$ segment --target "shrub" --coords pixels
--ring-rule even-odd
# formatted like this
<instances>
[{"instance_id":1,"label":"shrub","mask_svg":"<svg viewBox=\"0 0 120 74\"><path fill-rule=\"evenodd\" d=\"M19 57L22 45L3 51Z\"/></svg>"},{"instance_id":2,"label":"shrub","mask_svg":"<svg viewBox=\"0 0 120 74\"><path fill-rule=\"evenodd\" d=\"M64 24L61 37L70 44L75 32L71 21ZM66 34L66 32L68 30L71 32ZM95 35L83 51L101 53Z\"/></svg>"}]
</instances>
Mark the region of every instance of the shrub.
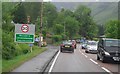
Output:
<instances>
[{"instance_id":1,"label":"shrub","mask_svg":"<svg viewBox=\"0 0 120 74\"><path fill-rule=\"evenodd\" d=\"M62 36L60 35L53 35L52 38L54 42L58 42L62 40Z\"/></svg>"}]
</instances>

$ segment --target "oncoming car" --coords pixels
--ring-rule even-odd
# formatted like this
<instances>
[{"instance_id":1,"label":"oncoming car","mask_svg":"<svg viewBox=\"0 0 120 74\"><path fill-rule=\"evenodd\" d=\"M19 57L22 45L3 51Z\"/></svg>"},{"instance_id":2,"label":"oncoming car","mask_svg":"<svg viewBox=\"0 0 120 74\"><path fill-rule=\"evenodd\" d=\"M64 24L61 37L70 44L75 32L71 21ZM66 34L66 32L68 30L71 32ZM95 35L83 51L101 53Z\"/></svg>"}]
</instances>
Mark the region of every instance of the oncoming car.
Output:
<instances>
[{"instance_id":1,"label":"oncoming car","mask_svg":"<svg viewBox=\"0 0 120 74\"><path fill-rule=\"evenodd\" d=\"M72 42L68 41L63 41L61 45L60 46L60 50L61 52L65 51L69 51L74 52L74 46Z\"/></svg>"}]
</instances>

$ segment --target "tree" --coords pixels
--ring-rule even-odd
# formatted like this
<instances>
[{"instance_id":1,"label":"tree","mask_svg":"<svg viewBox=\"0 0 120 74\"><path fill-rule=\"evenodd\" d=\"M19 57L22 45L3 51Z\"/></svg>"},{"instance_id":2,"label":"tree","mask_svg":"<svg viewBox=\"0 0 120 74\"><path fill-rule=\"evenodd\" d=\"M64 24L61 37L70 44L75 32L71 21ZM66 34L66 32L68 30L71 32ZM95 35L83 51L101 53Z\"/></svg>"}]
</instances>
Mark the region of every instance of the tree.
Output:
<instances>
[{"instance_id":1,"label":"tree","mask_svg":"<svg viewBox=\"0 0 120 74\"><path fill-rule=\"evenodd\" d=\"M67 36L71 39L73 39L76 34L78 33L79 27L79 22L74 18L69 16L65 18L65 25L64 23L66 31L68 35Z\"/></svg>"},{"instance_id":2,"label":"tree","mask_svg":"<svg viewBox=\"0 0 120 74\"><path fill-rule=\"evenodd\" d=\"M79 34L84 37L91 38L96 35L97 31L96 28L97 30L96 25L94 22L92 17L91 16L91 9L85 6L81 5L79 6L78 6L74 13L76 20L79 21L80 25L79 23ZM93 28L94 26L94 30Z\"/></svg>"},{"instance_id":3,"label":"tree","mask_svg":"<svg viewBox=\"0 0 120 74\"><path fill-rule=\"evenodd\" d=\"M17 10L13 13L14 16L13 21L16 23L21 23L19 24L27 23L27 17L25 11L24 5L21 3Z\"/></svg>"},{"instance_id":4,"label":"tree","mask_svg":"<svg viewBox=\"0 0 120 74\"><path fill-rule=\"evenodd\" d=\"M46 21L42 22L45 23L46 23L47 20L47 28L48 27L53 27L53 23L57 16L57 9L56 8L52 3L48 2L49 3L44 3L44 7L43 11L44 9L43 13L44 11L43 17L46 18Z\"/></svg>"},{"instance_id":5,"label":"tree","mask_svg":"<svg viewBox=\"0 0 120 74\"><path fill-rule=\"evenodd\" d=\"M116 20L112 20L108 22L107 22L105 26L105 33L106 37L112 38L116 38L120 39L119 29L120 25L120 21Z\"/></svg>"},{"instance_id":6,"label":"tree","mask_svg":"<svg viewBox=\"0 0 120 74\"><path fill-rule=\"evenodd\" d=\"M53 30L54 34L59 35L61 35L64 31L64 26L60 24L56 24L55 26L54 24Z\"/></svg>"}]
</instances>

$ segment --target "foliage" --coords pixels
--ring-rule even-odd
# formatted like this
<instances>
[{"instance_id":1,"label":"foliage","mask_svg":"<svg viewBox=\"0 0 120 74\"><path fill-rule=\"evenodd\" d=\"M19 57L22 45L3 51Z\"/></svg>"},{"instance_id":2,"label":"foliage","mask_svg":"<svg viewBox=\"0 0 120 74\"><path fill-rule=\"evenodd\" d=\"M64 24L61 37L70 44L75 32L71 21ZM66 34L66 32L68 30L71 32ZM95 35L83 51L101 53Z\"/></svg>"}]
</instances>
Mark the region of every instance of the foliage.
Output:
<instances>
[{"instance_id":1,"label":"foliage","mask_svg":"<svg viewBox=\"0 0 120 74\"><path fill-rule=\"evenodd\" d=\"M78 32L79 28L78 24L79 26L79 23L76 19L69 16L65 18L65 28L67 33L68 31L67 35L71 40Z\"/></svg>"},{"instance_id":2,"label":"foliage","mask_svg":"<svg viewBox=\"0 0 120 74\"><path fill-rule=\"evenodd\" d=\"M25 9L23 5L24 4L20 4L20 6L16 9L18 10L14 11L13 16L14 14L14 18L13 19L14 23L19 23L20 24L27 23L26 18L27 20L26 12L25 14Z\"/></svg>"},{"instance_id":3,"label":"foliage","mask_svg":"<svg viewBox=\"0 0 120 74\"><path fill-rule=\"evenodd\" d=\"M62 40L62 36L60 35L53 35L52 38L54 42L58 42Z\"/></svg>"},{"instance_id":4,"label":"foliage","mask_svg":"<svg viewBox=\"0 0 120 74\"><path fill-rule=\"evenodd\" d=\"M112 20L108 22L107 22L105 26L105 33L106 37L113 38L119 38L120 39L119 29L120 25L120 21L116 20Z\"/></svg>"},{"instance_id":5,"label":"foliage","mask_svg":"<svg viewBox=\"0 0 120 74\"><path fill-rule=\"evenodd\" d=\"M84 37L88 38L92 38L92 37L97 35L97 27L93 20L93 18L91 16L91 9L85 6L81 5L79 6L78 6L74 13L75 13L75 17L77 21L79 21L80 24L79 29L79 34ZM94 26L94 30L93 28Z\"/></svg>"},{"instance_id":6,"label":"foliage","mask_svg":"<svg viewBox=\"0 0 120 74\"><path fill-rule=\"evenodd\" d=\"M54 34L61 35L64 31L64 26L60 24L57 24L53 26L53 30Z\"/></svg>"}]
</instances>

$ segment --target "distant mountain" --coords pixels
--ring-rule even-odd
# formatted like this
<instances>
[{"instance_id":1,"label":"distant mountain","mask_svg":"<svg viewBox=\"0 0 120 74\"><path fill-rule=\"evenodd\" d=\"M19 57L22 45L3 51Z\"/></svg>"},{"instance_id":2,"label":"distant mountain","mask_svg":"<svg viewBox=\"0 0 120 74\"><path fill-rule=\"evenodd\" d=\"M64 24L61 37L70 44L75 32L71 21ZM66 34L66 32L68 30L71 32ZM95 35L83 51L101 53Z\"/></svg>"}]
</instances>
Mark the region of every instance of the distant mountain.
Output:
<instances>
[{"instance_id":1,"label":"distant mountain","mask_svg":"<svg viewBox=\"0 0 120 74\"><path fill-rule=\"evenodd\" d=\"M92 10L92 13L91 14L95 21L98 25L103 24L104 24L108 21L111 20L118 19L118 3L116 2L53 2L53 3L57 8L59 10L63 7L67 9L74 10L75 10L77 6L81 5L85 5Z\"/></svg>"}]
</instances>

